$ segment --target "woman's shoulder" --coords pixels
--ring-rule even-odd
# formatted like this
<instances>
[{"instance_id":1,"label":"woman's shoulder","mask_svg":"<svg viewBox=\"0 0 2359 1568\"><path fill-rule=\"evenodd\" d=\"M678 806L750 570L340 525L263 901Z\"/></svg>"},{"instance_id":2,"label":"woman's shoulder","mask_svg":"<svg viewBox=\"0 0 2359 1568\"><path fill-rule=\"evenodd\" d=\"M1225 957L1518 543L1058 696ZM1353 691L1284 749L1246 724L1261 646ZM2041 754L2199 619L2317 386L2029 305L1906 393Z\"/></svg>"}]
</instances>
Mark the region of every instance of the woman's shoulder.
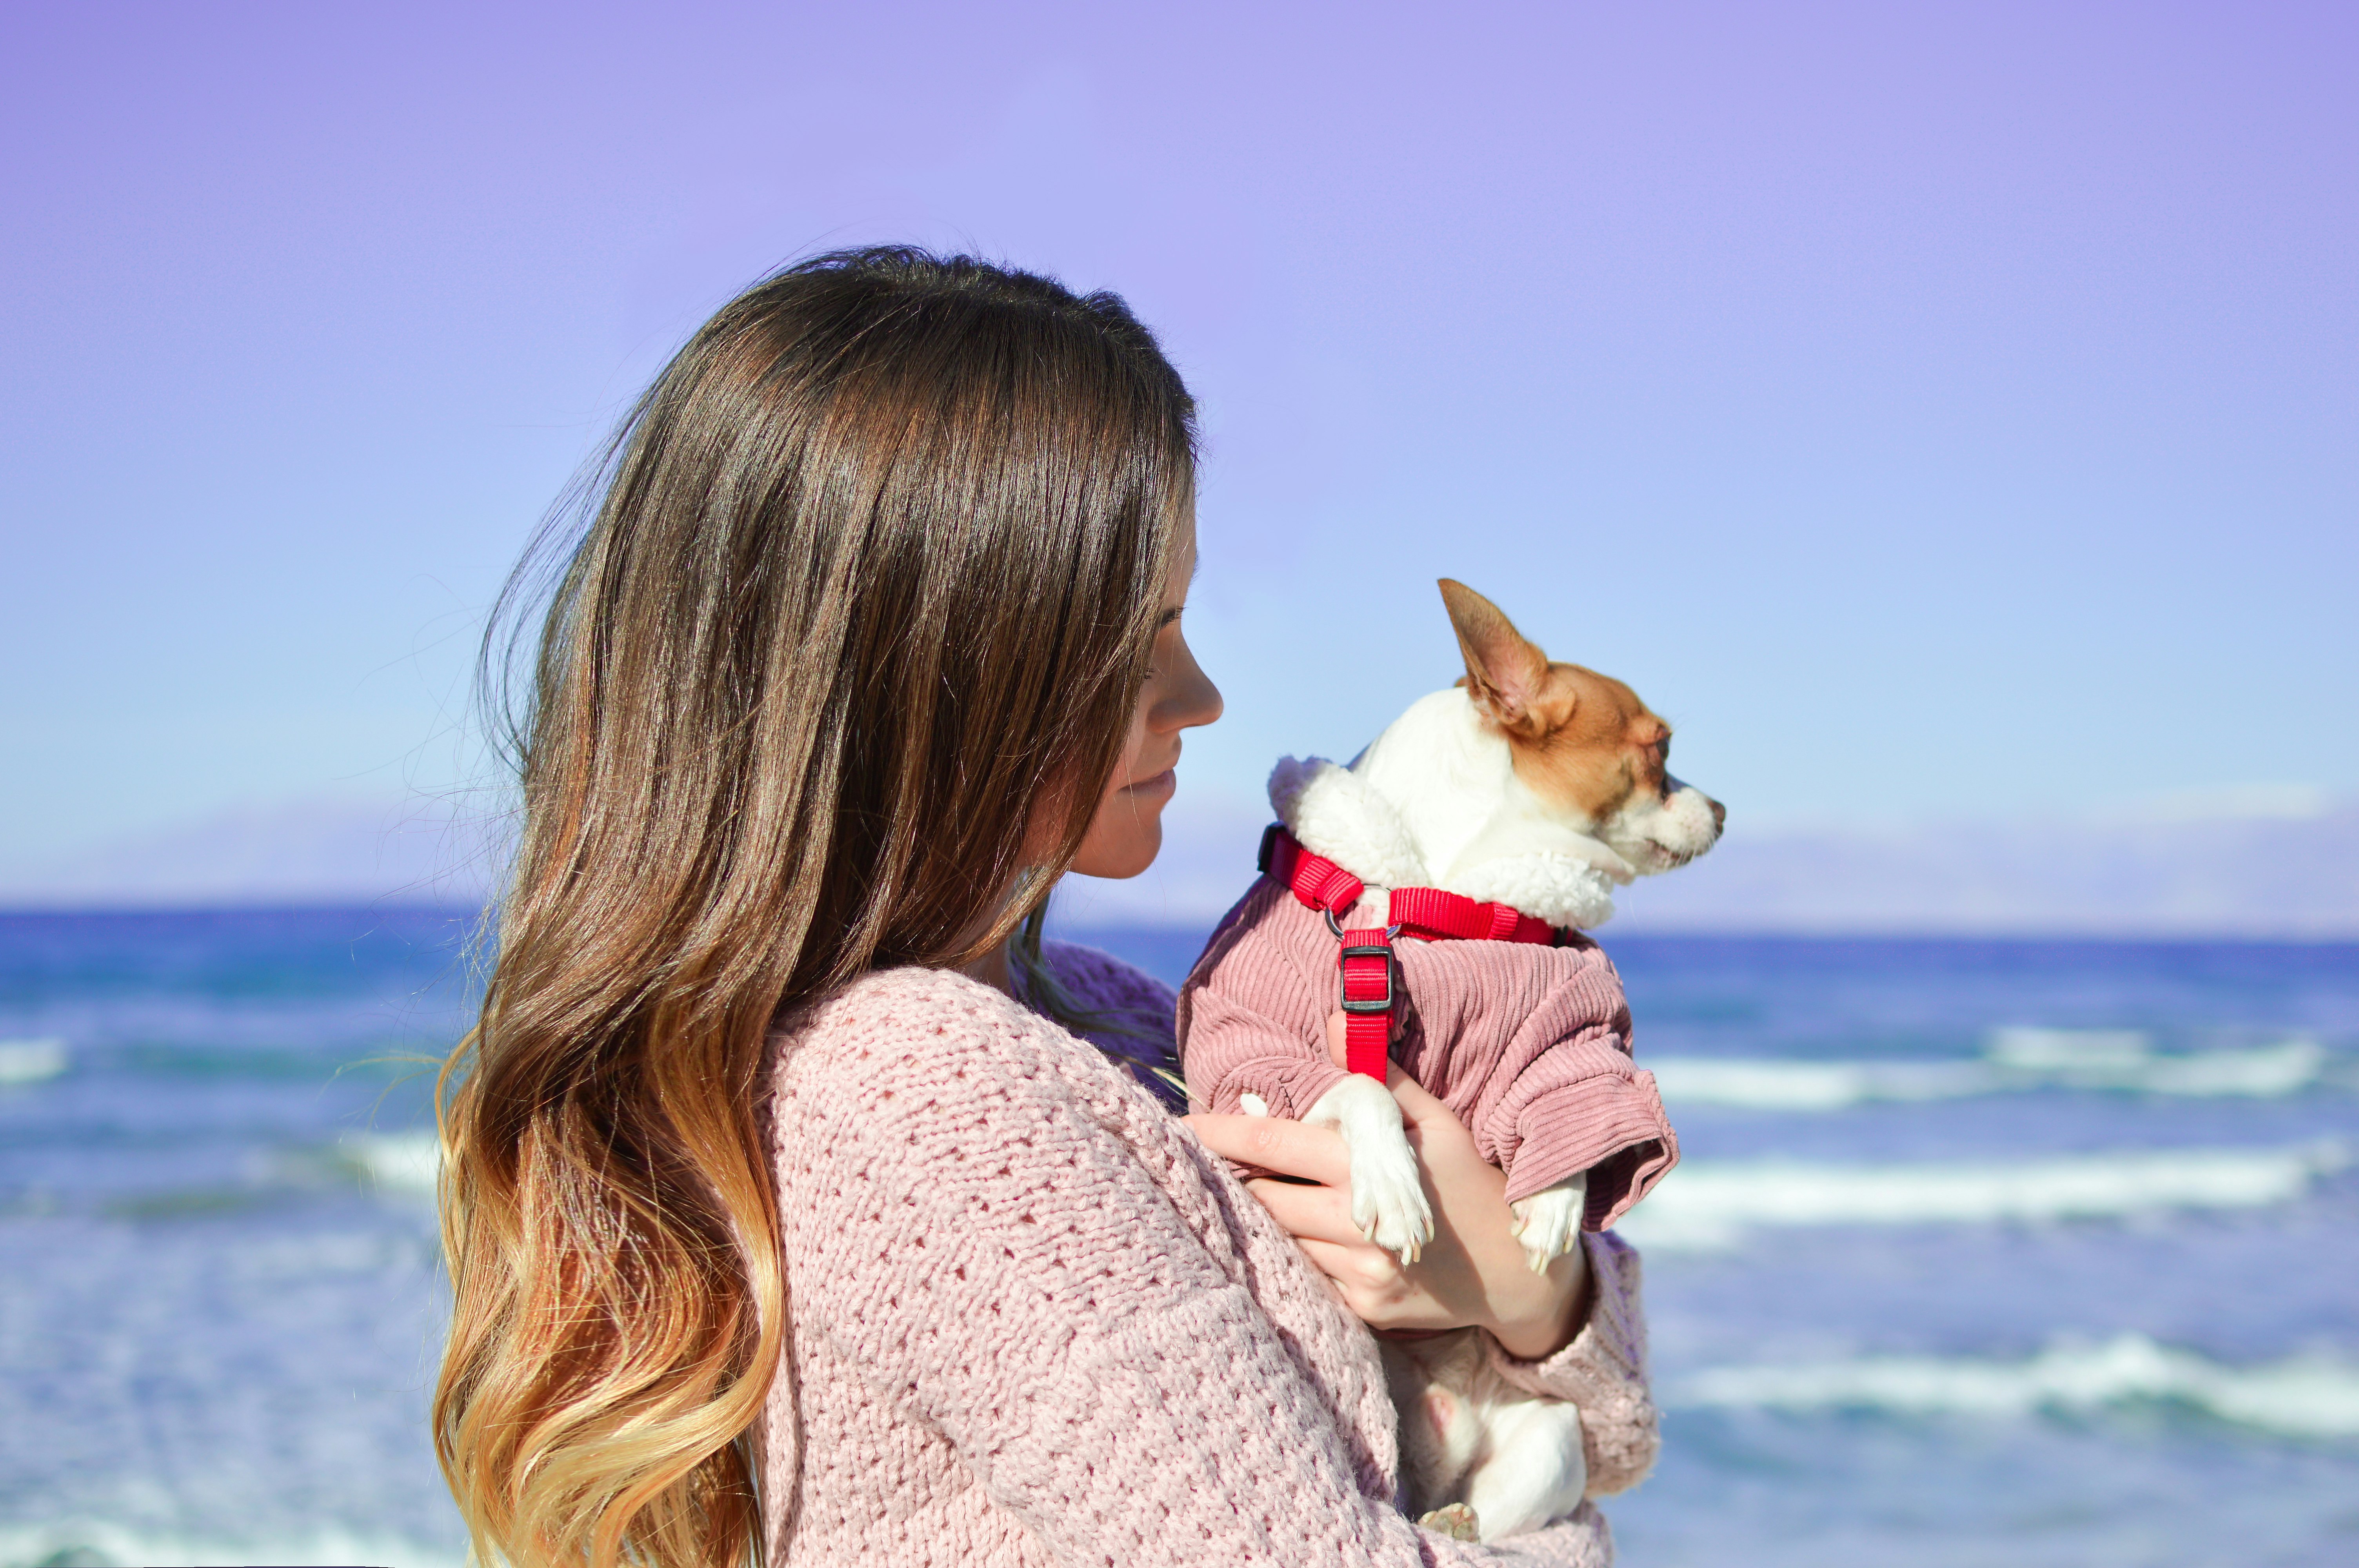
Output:
<instances>
[{"instance_id":1,"label":"woman's shoulder","mask_svg":"<svg viewBox=\"0 0 2359 1568\"><path fill-rule=\"evenodd\" d=\"M979 1058L1011 1057L1011 1066L1041 1047L1044 1022L999 990L955 971L911 966L875 970L782 1015L771 1033L777 1069L784 1076L830 1071L849 1065L894 1075L948 1076L973 1069Z\"/></svg>"},{"instance_id":2,"label":"woman's shoulder","mask_svg":"<svg viewBox=\"0 0 2359 1568\"><path fill-rule=\"evenodd\" d=\"M822 1247L832 1227L874 1222L908 1229L967 1229L1038 1209L1035 1197L1054 1191L1056 1211L1093 1216L1082 1228L1100 1238L1137 1229L1143 1216L1171 1216L1234 1252L1238 1213L1252 1203L1241 1189L1224 1194L1219 1163L1132 1076L1092 1045L995 989L952 971L908 968L873 972L782 1017L772 1034L761 1115L781 1200L800 1217L789 1229Z\"/></svg>"},{"instance_id":3,"label":"woman's shoulder","mask_svg":"<svg viewBox=\"0 0 2359 1568\"><path fill-rule=\"evenodd\" d=\"M1053 1106L1081 1104L1096 1119L1129 1123L1136 1113L1133 1078L1093 1045L1002 992L956 971L906 966L869 972L831 994L784 1013L772 1030L766 1087L772 1096L816 1109L828 1103L842 1112L898 1101L904 1112L920 1102L950 1107L990 1100L999 1116L1061 1115Z\"/></svg>"}]
</instances>

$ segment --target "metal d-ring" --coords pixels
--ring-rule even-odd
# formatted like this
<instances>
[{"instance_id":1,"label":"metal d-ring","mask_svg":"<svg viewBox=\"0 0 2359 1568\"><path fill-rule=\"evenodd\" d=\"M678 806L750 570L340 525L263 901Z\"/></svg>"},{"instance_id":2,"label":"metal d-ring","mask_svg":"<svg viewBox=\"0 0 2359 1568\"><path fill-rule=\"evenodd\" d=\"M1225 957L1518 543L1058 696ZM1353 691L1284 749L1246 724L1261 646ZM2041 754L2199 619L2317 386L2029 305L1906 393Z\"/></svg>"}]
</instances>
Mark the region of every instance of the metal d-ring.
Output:
<instances>
[{"instance_id":1,"label":"metal d-ring","mask_svg":"<svg viewBox=\"0 0 2359 1568\"><path fill-rule=\"evenodd\" d=\"M1339 943L1343 940L1344 933L1332 906L1321 905L1321 911L1332 934ZM1387 926L1385 931L1385 940L1388 943L1396 939L1402 928L1402 925L1397 923Z\"/></svg>"}]
</instances>

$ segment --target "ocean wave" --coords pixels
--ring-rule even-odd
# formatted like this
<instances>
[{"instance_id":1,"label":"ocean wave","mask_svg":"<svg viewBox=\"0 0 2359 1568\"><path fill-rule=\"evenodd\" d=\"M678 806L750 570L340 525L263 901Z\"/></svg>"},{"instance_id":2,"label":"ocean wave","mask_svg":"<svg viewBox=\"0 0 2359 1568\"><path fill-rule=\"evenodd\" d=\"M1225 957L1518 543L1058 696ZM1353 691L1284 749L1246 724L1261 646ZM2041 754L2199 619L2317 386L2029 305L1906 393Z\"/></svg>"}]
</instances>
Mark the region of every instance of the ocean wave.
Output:
<instances>
[{"instance_id":1,"label":"ocean wave","mask_svg":"<svg viewBox=\"0 0 2359 1568\"><path fill-rule=\"evenodd\" d=\"M1645 1060L1667 1105L1707 1104L1780 1110L1834 1110L1871 1101L1916 1101L1951 1098L1994 1092L2001 1087L1984 1065L1975 1062L1920 1064L1757 1059L1664 1058Z\"/></svg>"},{"instance_id":2,"label":"ocean wave","mask_svg":"<svg viewBox=\"0 0 2359 1568\"><path fill-rule=\"evenodd\" d=\"M2280 1098L2299 1092L2322 1079L2330 1054L2313 1040L2293 1039L2256 1048L2178 1053L2155 1053L2146 1034L2133 1032L2008 1028L1992 1032L1981 1058L1930 1063L1671 1057L1647 1061L1667 1102L1794 1111L1836 1110L1864 1103L1926 1101L2048 1088L2125 1092L2183 1098Z\"/></svg>"},{"instance_id":3,"label":"ocean wave","mask_svg":"<svg viewBox=\"0 0 2359 1568\"><path fill-rule=\"evenodd\" d=\"M25 1086L43 1082L61 1075L70 1062L65 1041L58 1038L0 1040L0 1087Z\"/></svg>"},{"instance_id":4,"label":"ocean wave","mask_svg":"<svg viewBox=\"0 0 2359 1568\"><path fill-rule=\"evenodd\" d=\"M2226 1366L2132 1333L2093 1346L2058 1346L2025 1361L1895 1357L1706 1369L1678 1381L1665 1394L1671 1408L1876 1411L1905 1414L1956 1413L2014 1418L2043 1411L2082 1412L2139 1402L2163 1401L2194 1407L2218 1419L2286 1436L2324 1439L2359 1435L2359 1366L2343 1357L2315 1355L2252 1367Z\"/></svg>"},{"instance_id":5,"label":"ocean wave","mask_svg":"<svg viewBox=\"0 0 2359 1568\"><path fill-rule=\"evenodd\" d=\"M1995 1071L2040 1084L2080 1088L2125 1090L2169 1096L2275 1098L2295 1093L2319 1079L2329 1055L2315 1041L2297 1037L2257 1048L2167 1054L2154 1052L2150 1039L2141 1032L2009 1026L1992 1031L1985 1040L1984 1059Z\"/></svg>"},{"instance_id":6,"label":"ocean wave","mask_svg":"<svg viewBox=\"0 0 2359 1568\"><path fill-rule=\"evenodd\" d=\"M1757 1227L1870 1226L2045 1221L2111 1217L2163 1211L2267 1206L2300 1199L2315 1178L2349 1163L2343 1146L2331 1142L2275 1149L2178 1149L1983 1162L1880 1164L1766 1161L1689 1162L1676 1168L1618 1227L1638 1246L1688 1249L1726 1248Z\"/></svg>"},{"instance_id":7,"label":"ocean wave","mask_svg":"<svg viewBox=\"0 0 2359 1568\"><path fill-rule=\"evenodd\" d=\"M338 1154L346 1166L383 1195L433 1198L440 1172L440 1145L434 1133L417 1133L348 1136L338 1147Z\"/></svg>"},{"instance_id":8,"label":"ocean wave","mask_svg":"<svg viewBox=\"0 0 2359 1568\"><path fill-rule=\"evenodd\" d=\"M398 1537L330 1529L278 1540L228 1541L168 1531L134 1530L94 1519L71 1519L48 1523L0 1525L0 1568L96 1568L100 1564L269 1563L367 1563L397 1568L462 1568L466 1555L462 1548L441 1548Z\"/></svg>"}]
</instances>

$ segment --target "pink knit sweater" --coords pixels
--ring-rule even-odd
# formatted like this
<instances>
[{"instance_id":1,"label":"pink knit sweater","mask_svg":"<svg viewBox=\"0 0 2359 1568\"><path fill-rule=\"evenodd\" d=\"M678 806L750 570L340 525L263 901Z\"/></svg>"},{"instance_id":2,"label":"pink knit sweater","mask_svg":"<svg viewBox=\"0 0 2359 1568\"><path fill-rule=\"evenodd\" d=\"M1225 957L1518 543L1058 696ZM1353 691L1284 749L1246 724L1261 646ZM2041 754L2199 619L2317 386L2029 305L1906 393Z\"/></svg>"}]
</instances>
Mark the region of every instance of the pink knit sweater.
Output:
<instances>
[{"instance_id":1,"label":"pink knit sweater","mask_svg":"<svg viewBox=\"0 0 2359 1568\"><path fill-rule=\"evenodd\" d=\"M1372 1338L1225 1165L1101 1051L987 988L951 972L904 969L877 973L784 1020L774 1039L768 1102L790 1319L788 1354L754 1437L771 1564L1608 1564L1611 1535L1592 1503L1568 1521L1495 1548L1454 1543L1417 1529L1394 1508L1395 1419ZM1645 1387L1637 1258L1614 1238L1590 1237L1596 1307L1571 1346L1541 1363L1494 1359L1516 1384L1581 1404L1593 1496L1632 1486L1653 1462L1656 1418ZM1050 965L1082 1003L1117 1011L1170 1000L1170 992L1103 955L1058 946Z\"/></svg>"},{"instance_id":2,"label":"pink knit sweater","mask_svg":"<svg viewBox=\"0 0 2359 1568\"><path fill-rule=\"evenodd\" d=\"M1495 941L1398 939L1395 946L1410 1007L1391 1056L1468 1126L1484 1157L1508 1173L1510 1200L1524 1198L1577 1172L1589 1171L1584 1223L1593 1231L1613 1224L1677 1162L1677 1142L1650 1074L1636 1068L1631 1054L1631 1019L1617 972L1596 944L1579 935L1560 947ZM1337 997L1336 940L1322 918L1264 876L1219 925L1180 995L1179 1026L1190 1096L1210 1109L1234 1112L1244 1091L1258 1093L1274 1115L1299 1118L1346 1075L1328 1057L1323 1031ZM1385 894L1364 896L1344 925L1382 925Z\"/></svg>"}]
</instances>

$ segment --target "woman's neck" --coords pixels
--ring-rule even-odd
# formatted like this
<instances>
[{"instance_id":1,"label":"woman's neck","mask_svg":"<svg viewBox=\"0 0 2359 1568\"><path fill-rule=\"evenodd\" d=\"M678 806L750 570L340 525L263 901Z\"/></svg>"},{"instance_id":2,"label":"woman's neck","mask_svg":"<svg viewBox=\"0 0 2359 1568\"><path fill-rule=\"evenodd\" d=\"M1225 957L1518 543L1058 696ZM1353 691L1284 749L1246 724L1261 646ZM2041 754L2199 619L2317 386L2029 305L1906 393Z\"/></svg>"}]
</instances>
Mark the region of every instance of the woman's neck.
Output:
<instances>
[{"instance_id":1,"label":"woman's neck","mask_svg":"<svg viewBox=\"0 0 2359 1568\"><path fill-rule=\"evenodd\" d=\"M1000 943L994 946L967 964L960 967L961 973L1011 996L1015 995L1010 966L1006 943Z\"/></svg>"}]
</instances>

